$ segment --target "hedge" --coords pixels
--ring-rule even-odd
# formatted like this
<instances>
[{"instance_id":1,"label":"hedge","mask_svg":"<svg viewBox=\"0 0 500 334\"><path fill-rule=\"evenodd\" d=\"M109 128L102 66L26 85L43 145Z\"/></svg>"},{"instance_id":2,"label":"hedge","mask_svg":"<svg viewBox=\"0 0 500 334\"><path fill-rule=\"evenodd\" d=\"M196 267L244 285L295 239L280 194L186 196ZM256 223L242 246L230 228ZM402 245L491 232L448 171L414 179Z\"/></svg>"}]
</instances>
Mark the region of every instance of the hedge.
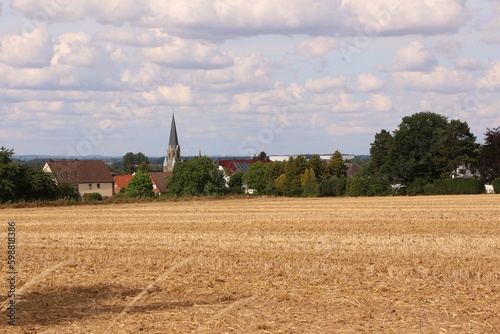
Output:
<instances>
[{"instance_id":1,"label":"hedge","mask_svg":"<svg viewBox=\"0 0 500 334\"><path fill-rule=\"evenodd\" d=\"M480 194L484 192L484 183L478 179L456 178L454 179L440 179L436 180L431 184L429 184L424 187L426 195L437 195L470 194Z\"/></svg>"}]
</instances>

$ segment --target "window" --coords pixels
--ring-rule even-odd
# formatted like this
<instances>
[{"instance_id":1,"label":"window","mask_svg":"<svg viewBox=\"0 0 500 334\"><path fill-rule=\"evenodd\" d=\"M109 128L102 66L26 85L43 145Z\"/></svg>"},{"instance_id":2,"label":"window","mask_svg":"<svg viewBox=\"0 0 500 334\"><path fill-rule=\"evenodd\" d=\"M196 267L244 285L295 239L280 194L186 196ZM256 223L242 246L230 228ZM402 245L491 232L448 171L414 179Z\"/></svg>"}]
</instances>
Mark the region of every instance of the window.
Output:
<instances>
[{"instance_id":1,"label":"window","mask_svg":"<svg viewBox=\"0 0 500 334\"><path fill-rule=\"evenodd\" d=\"M74 188L74 192L77 193L79 192L79 185L78 184L74 184L73 186Z\"/></svg>"},{"instance_id":2,"label":"window","mask_svg":"<svg viewBox=\"0 0 500 334\"><path fill-rule=\"evenodd\" d=\"M98 182L97 187L99 190L100 188L100 184Z\"/></svg>"},{"instance_id":3,"label":"window","mask_svg":"<svg viewBox=\"0 0 500 334\"><path fill-rule=\"evenodd\" d=\"M92 185L93 184L89 183L88 188L91 189L92 189Z\"/></svg>"}]
</instances>

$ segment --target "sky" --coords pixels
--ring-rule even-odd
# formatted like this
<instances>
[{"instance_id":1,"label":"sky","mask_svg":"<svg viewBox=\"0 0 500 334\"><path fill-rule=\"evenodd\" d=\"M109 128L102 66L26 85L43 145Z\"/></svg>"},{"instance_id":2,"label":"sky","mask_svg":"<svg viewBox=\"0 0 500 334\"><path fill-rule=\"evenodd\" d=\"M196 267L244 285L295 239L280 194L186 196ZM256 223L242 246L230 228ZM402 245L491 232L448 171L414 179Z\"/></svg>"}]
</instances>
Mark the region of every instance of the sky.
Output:
<instances>
[{"instance_id":1,"label":"sky","mask_svg":"<svg viewBox=\"0 0 500 334\"><path fill-rule=\"evenodd\" d=\"M467 122L481 144L486 129L500 126L500 7L499 1L435 0L406 1L388 0L213 0L172 1L168 0L0 0L0 145L14 150L16 154L71 156L106 155L121 156L128 152L141 152L149 156L166 155L172 115L175 115L182 155L241 155L252 155L264 151L270 155L331 153L338 149L345 154L368 154L375 135L383 129L393 132L404 117L422 111L430 111Z\"/></svg>"}]
</instances>

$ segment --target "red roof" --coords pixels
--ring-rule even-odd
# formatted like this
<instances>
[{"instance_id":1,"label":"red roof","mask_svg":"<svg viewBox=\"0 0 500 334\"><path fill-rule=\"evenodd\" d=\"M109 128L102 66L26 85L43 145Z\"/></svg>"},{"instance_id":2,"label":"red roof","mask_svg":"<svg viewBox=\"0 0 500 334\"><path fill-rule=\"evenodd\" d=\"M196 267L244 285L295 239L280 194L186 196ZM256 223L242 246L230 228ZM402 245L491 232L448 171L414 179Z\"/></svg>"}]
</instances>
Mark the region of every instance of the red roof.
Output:
<instances>
[{"instance_id":1,"label":"red roof","mask_svg":"<svg viewBox=\"0 0 500 334\"><path fill-rule=\"evenodd\" d=\"M223 167L229 177L233 173L238 170L245 172L247 171L249 165L253 164L260 161L260 162L265 163L269 161L250 159L232 159L230 160L220 160L219 162L219 166Z\"/></svg>"},{"instance_id":2,"label":"red roof","mask_svg":"<svg viewBox=\"0 0 500 334\"><path fill-rule=\"evenodd\" d=\"M107 166L103 160L77 160L47 160L46 163L50 170L55 176L58 183L113 183L114 180Z\"/></svg>"},{"instance_id":3,"label":"red roof","mask_svg":"<svg viewBox=\"0 0 500 334\"><path fill-rule=\"evenodd\" d=\"M114 175L115 185L115 193L119 193L122 188L126 187L133 177L133 175L116 175L115 177Z\"/></svg>"},{"instance_id":4,"label":"red roof","mask_svg":"<svg viewBox=\"0 0 500 334\"><path fill-rule=\"evenodd\" d=\"M167 180L168 176L172 175L172 172L150 172L149 175L151 179L153 184L156 185L156 189L152 190L156 193L163 193L167 192Z\"/></svg>"}]
</instances>

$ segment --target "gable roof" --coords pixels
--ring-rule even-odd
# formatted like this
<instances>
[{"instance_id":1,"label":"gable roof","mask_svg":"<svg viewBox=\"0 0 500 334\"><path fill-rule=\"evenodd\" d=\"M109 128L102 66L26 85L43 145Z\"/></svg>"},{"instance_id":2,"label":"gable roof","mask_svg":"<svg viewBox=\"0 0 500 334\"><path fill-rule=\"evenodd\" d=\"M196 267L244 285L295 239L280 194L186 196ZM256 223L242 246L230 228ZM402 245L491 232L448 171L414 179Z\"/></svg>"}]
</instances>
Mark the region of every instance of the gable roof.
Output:
<instances>
[{"instance_id":1,"label":"gable roof","mask_svg":"<svg viewBox=\"0 0 500 334\"><path fill-rule=\"evenodd\" d=\"M231 159L229 160L220 160L219 162L219 166L223 167L223 168L229 176L233 174L235 171L239 170L243 172L247 172L250 165L260 161L260 162L265 163L268 161L253 159Z\"/></svg>"},{"instance_id":2,"label":"gable roof","mask_svg":"<svg viewBox=\"0 0 500 334\"><path fill-rule=\"evenodd\" d=\"M156 191L157 189L160 193L164 193L167 192L167 180L168 176L172 175L172 172L150 172L149 175L152 181L156 186Z\"/></svg>"},{"instance_id":3,"label":"gable roof","mask_svg":"<svg viewBox=\"0 0 500 334\"><path fill-rule=\"evenodd\" d=\"M53 160L47 160L44 170L48 172L52 172L55 176L58 183L113 183L114 180L107 166L103 160L80 160L76 159L74 160L61 160L57 161Z\"/></svg>"},{"instance_id":4,"label":"gable roof","mask_svg":"<svg viewBox=\"0 0 500 334\"><path fill-rule=\"evenodd\" d=\"M127 186L130 181L132 180L133 176L128 174L126 175L118 175L114 176L115 186L118 192L123 188Z\"/></svg>"}]
</instances>

